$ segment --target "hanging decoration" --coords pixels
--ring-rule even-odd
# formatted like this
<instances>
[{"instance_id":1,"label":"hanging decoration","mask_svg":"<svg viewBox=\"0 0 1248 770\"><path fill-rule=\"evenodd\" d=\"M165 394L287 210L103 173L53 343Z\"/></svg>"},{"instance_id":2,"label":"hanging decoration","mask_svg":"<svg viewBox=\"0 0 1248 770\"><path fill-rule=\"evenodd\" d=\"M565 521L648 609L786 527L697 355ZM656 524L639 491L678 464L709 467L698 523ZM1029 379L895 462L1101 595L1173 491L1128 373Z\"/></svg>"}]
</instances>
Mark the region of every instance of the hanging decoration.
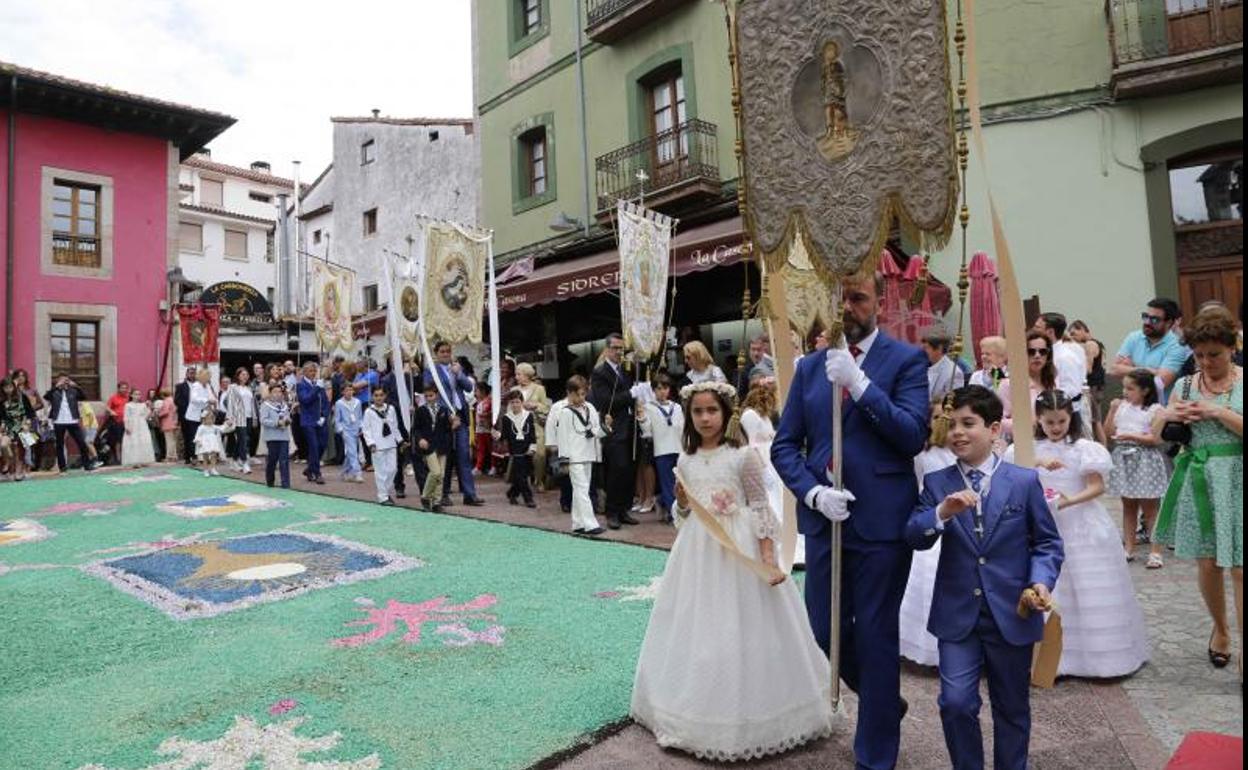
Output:
<instances>
[{"instance_id":1,"label":"hanging decoration","mask_svg":"<svg viewBox=\"0 0 1248 770\"><path fill-rule=\"evenodd\" d=\"M486 283L488 252L487 242L476 240L452 224L441 222L431 222L426 226L425 264L421 302L425 332L429 337L453 343L467 342L476 344L482 341L482 321L487 288Z\"/></svg>"},{"instance_id":2,"label":"hanging decoration","mask_svg":"<svg viewBox=\"0 0 1248 770\"><path fill-rule=\"evenodd\" d=\"M322 350L327 354L338 350L349 355L353 346L351 326L350 304L353 290L354 276L351 271L332 266L322 261L313 261L314 306L313 310L316 333Z\"/></svg>"},{"instance_id":3,"label":"hanging decoration","mask_svg":"<svg viewBox=\"0 0 1248 770\"><path fill-rule=\"evenodd\" d=\"M784 293L789 325L804 341L817 329L826 330L833 325L832 301L830 289L812 263L800 233L796 234L781 265L768 273L768 294L774 298L780 291Z\"/></svg>"},{"instance_id":4,"label":"hanging decoration","mask_svg":"<svg viewBox=\"0 0 1248 770\"><path fill-rule=\"evenodd\" d=\"M622 324L627 344L644 360L658 355L663 348L666 322L665 314L673 219L622 199L618 204L620 272L620 296Z\"/></svg>"},{"instance_id":5,"label":"hanging decoration","mask_svg":"<svg viewBox=\"0 0 1248 770\"><path fill-rule=\"evenodd\" d=\"M181 331L182 357L185 364L208 364L219 360L219 342L220 310L216 307L196 304L178 307Z\"/></svg>"}]
</instances>

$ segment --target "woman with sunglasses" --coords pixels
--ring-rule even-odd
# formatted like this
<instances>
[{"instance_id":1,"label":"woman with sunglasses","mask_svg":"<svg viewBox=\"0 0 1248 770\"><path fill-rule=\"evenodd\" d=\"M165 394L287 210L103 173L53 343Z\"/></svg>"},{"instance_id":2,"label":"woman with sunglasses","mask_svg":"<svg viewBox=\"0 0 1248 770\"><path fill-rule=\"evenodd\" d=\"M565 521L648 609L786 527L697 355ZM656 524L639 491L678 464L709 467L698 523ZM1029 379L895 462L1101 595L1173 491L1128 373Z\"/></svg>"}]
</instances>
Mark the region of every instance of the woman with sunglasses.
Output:
<instances>
[{"instance_id":1,"label":"woman with sunglasses","mask_svg":"<svg viewBox=\"0 0 1248 770\"><path fill-rule=\"evenodd\" d=\"M1033 329L1027 333L1027 363L1029 394L1028 403L1032 405L1033 413L1029 425L1034 424L1034 404L1040 393L1054 389L1056 385L1056 370L1053 360L1053 345L1043 332ZM1010 396L1011 377L1005 377L998 386L997 393L1004 405L1004 413L1003 426L1006 439L1012 441L1013 429L1012 406Z\"/></svg>"}]
</instances>

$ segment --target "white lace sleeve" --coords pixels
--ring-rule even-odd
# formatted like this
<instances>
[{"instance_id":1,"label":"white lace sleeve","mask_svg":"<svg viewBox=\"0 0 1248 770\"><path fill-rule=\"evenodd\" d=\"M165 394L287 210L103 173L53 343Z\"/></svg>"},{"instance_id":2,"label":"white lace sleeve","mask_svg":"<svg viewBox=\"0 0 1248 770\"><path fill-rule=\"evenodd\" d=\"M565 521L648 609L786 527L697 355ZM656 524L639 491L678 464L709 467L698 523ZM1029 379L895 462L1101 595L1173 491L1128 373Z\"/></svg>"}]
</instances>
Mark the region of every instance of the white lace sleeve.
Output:
<instances>
[{"instance_id":1,"label":"white lace sleeve","mask_svg":"<svg viewBox=\"0 0 1248 770\"><path fill-rule=\"evenodd\" d=\"M750 514L755 536L761 539L776 539L780 531L780 523L775 512L771 511L767 489L765 465L755 448L744 448L745 457L741 467L741 482Z\"/></svg>"}]
</instances>

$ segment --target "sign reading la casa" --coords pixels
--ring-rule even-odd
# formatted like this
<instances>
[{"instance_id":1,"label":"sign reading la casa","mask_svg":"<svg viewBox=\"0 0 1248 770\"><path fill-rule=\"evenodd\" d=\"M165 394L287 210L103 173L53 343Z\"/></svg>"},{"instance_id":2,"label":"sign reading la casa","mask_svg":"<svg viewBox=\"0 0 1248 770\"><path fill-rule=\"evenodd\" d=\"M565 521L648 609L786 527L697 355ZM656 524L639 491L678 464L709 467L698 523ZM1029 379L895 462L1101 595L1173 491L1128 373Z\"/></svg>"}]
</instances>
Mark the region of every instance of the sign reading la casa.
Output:
<instances>
[{"instance_id":1,"label":"sign reading la casa","mask_svg":"<svg viewBox=\"0 0 1248 770\"><path fill-rule=\"evenodd\" d=\"M619 286L619 253L613 252L542 267L524 280L498 289L499 310L514 310L609 291ZM678 277L740 262L743 255L743 248L740 232L728 238L712 243L697 244L676 251L673 268L674 276Z\"/></svg>"}]
</instances>

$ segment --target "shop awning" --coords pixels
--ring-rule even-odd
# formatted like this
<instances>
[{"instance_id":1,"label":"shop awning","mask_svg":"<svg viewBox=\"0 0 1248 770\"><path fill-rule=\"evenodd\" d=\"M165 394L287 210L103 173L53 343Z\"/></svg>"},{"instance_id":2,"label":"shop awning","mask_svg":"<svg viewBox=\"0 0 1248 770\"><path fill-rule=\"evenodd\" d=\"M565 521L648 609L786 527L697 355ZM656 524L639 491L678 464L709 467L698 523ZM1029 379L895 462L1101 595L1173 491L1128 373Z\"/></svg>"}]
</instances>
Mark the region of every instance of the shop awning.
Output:
<instances>
[{"instance_id":1,"label":"shop awning","mask_svg":"<svg viewBox=\"0 0 1248 770\"><path fill-rule=\"evenodd\" d=\"M599 293L615 289L619 279L619 255L616 249L539 267L524 279L498 288L499 308L504 311L516 310ZM742 259L742 226L739 216L678 232L672 240L675 254L674 273L677 277L737 263Z\"/></svg>"}]
</instances>

